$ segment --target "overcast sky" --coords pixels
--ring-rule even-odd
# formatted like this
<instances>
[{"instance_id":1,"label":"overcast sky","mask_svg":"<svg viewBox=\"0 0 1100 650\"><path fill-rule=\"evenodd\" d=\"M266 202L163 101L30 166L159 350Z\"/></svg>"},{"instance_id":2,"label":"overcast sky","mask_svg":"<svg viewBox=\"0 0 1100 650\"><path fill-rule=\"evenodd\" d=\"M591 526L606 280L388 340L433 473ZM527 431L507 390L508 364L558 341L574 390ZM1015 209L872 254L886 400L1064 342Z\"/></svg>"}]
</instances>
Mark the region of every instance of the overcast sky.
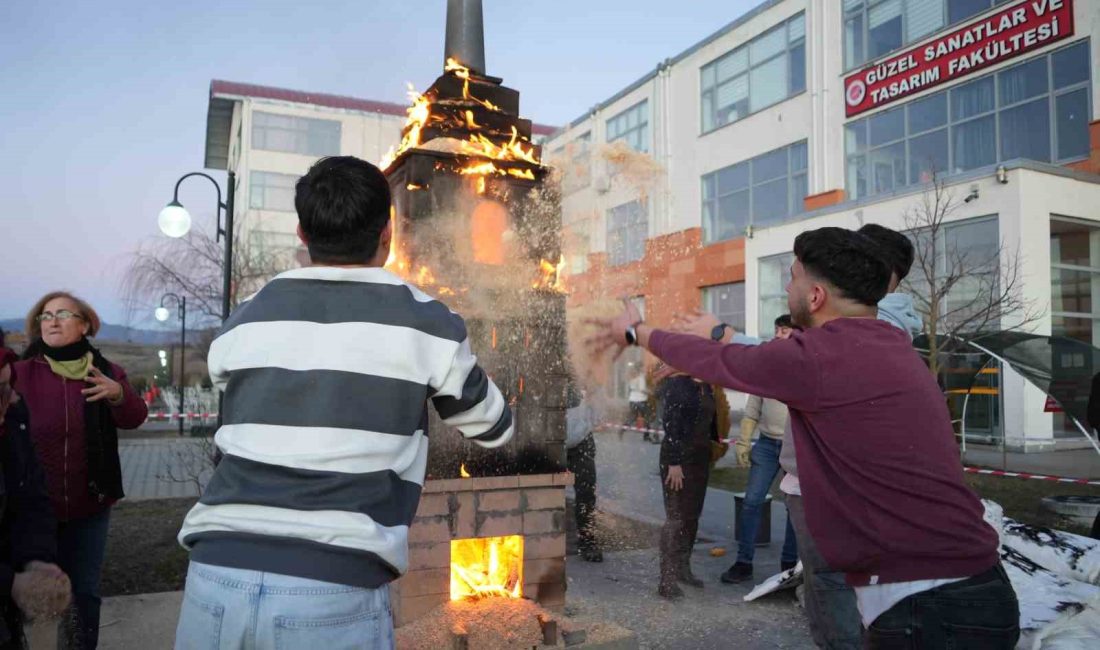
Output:
<instances>
[{"instance_id":1,"label":"overcast sky","mask_svg":"<svg viewBox=\"0 0 1100 650\"><path fill-rule=\"evenodd\" d=\"M202 169L208 89L212 78L405 103L406 81L423 90L441 71L446 3L442 0L256 0L167 2L143 0L7 0L0 3L0 246L5 282L0 294L0 318L21 317L40 295L55 288L68 288L89 299L107 321L122 324L127 320L118 285L128 254L144 239L158 236L155 216L170 198L174 181L185 172ZM568 121L756 5L760 0L597 0L520 1L485 0L487 70L521 92L521 113L537 122L558 125ZM213 188L189 180L180 197L198 223L213 227ZM155 320L138 318L130 324L150 327Z\"/></svg>"}]
</instances>

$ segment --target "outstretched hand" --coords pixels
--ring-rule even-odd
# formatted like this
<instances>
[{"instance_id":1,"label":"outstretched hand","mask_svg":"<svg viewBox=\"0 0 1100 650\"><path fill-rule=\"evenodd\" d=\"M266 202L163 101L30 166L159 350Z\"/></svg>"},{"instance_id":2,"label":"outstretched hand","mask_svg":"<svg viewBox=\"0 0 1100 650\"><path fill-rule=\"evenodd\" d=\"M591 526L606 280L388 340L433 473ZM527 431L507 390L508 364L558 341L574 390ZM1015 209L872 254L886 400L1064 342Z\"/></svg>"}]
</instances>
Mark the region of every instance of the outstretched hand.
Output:
<instances>
[{"instance_id":1,"label":"outstretched hand","mask_svg":"<svg viewBox=\"0 0 1100 650\"><path fill-rule=\"evenodd\" d=\"M674 332L693 335L710 339L713 329L722 323L717 316L697 310L684 314L678 315L674 320L671 329ZM725 334L728 336L731 330L727 329Z\"/></svg>"},{"instance_id":2,"label":"outstretched hand","mask_svg":"<svg viewBox=\"0 0 1100 650\"><path fill-rule=\"evenodd\" d=\"M612 358L617 358L628 344L624 335L628 327L642 321L640 314L636 306L627 299L623 299L624 309L618 316L607 318L589 318L584 320L585 324L595 327L595 331L585 339L585 343L590 353L599 356L610 350L614 352Z\"/></svg>"}]
</instances>

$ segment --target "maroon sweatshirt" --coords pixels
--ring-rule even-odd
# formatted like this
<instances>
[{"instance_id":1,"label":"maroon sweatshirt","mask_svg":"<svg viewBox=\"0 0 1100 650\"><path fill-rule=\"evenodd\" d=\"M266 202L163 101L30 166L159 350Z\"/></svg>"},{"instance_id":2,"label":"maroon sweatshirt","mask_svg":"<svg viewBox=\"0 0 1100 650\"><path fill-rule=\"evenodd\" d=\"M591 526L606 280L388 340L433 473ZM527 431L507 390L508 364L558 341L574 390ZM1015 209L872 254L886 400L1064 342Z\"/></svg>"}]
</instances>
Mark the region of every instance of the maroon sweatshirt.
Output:
<instances>
[{"instance_id":1,"label":"maroon sweatshirt","mask_svg":"<svg viewBox=\"0 0 1100 650\"><path fill-rule=\"evenodd\" d=\"M85 396L80 393L91 384L61 377L53 372L45 359L37 357L14 364L14 387L26 404L30 413L30 434L46 477L48 491L58 521L67 521L91 516L109 507L112 503L98 501L88 489L88 471L84 417ZM137 429L147 418L147 406L131 386L123 368L111 363L113 379L123 386L124 397L120 404L109 408L118 429Z\"/></svg>"},{"instance_id":2,"label":"maroon sweatshirt","mask_svg":"<svg viewBox=\"0 0 1100 650\"><path fill-rule=\"evenodd\" d=\"M997 564L999 540L995 531L983 521L983 506L965 482L944 397L904 331L877 319L845 318L758 346L726 345L693 336L654 331L650 338L651 351L668 364L701 380L786 403L789 407L807 523L817 547L832 569L846 572L852 585L970 577Z\"/></svg>"}]
</instances>

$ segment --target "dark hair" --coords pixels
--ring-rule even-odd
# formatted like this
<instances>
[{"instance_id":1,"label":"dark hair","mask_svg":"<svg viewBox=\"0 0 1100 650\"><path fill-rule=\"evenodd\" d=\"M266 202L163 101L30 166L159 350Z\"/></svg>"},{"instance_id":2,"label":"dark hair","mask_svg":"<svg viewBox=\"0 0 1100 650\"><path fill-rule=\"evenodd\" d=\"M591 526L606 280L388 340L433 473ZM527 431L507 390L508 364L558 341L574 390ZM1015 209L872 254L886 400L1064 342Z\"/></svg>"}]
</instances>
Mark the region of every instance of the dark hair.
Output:
<instances>
[{"instance_id":1,"label":"dark hair","mask_svg":"<svg viewBox=\"0 0 1100 650\"><path fill-rule=\"evenodd\" d=\"M847 229L836 227L826 227L801 233L795 238L794 253L807 272L831 284L846 298L867 306L875 306L887 293L891 270L879 246L867 236Z\"/></svg>"},{"instance_id":2,"label":"dark hair","mask_svg":"<svg viewBox=\"0 0 1100 650\"><path fill-rule=\"evenodd\" d=\"M355 264L370 262L377 251L381 234L390 217L391 194L387 180L379 169L366 161L350 156L339 156L320 159L296 184L295 206L312 262Z\"/></svg>"},{"instance_id":3,"label":"dark hair","mask_svg":"<svg viewBox=\"0 0 1100 650\"><path fill-rule=\"evenodd\" d=\"M800 329L793 322L792 318L790 314L783 314L775 319L774 324L775 327L782 327L792 329Z\"/></svg>"},{"instance_id":4,"label":"dark hair","mask_svg":"<svg viewBox=\"0 0 1100 650\"><path fill-rule=\"evenodd\" d=\"M0 348L6 347L5 346L5 332L2 327L1 329L0 327Z\"/></svg>"},{"instance_id":5,"label":"dark hair","mask_svg":"<svg viewBox=\"0 0 1100 650\"><path fill-rule=\"evenodd\" d=\"M879 245L886 260L897 277L899 282L907 276L914 261L914 246L908 237L901 233L877 224L866 224L857 231L868 237Z\"/></svg>"}]
</instances>

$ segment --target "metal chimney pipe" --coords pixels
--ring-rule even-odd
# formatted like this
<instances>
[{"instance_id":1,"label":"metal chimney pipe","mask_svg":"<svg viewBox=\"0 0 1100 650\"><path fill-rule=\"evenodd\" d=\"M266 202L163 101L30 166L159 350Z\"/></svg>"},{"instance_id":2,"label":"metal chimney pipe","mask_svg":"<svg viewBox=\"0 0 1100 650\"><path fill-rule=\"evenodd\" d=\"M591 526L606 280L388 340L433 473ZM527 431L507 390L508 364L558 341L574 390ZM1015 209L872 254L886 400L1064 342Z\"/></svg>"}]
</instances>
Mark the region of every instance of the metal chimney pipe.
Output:
<instances>
[{"instance_id":1,"label":"metal chimney pipe","mask_svg":"<svg viewBox=\"0 0 1100 650\"><path fill-rule=\"evenodd\" d=\"M485 75L485 67L483 13L481 0L448 0L444 60L453 57L476 74Z\"/></svg>"}]
</instances>

